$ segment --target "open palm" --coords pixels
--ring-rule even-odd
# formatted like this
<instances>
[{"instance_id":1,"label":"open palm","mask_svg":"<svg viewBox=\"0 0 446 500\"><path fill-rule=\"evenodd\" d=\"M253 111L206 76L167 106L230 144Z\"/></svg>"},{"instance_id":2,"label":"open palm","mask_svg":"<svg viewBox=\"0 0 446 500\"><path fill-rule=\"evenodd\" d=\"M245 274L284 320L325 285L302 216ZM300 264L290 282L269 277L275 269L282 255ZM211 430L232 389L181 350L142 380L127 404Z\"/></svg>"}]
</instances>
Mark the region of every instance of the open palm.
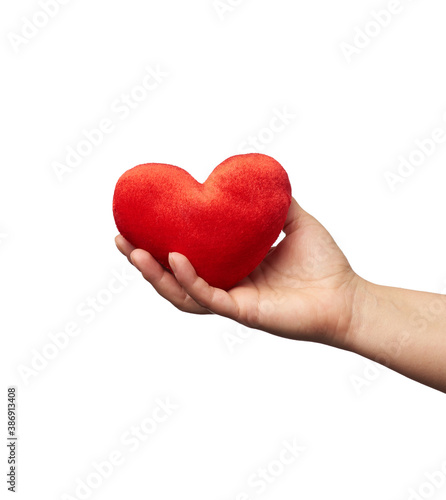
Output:
<instances>
[{"instance_id":1,"label":"open palm","mask_svg":"<svg viewBox=\"0 0 446 500\"><path fill-rule=\"evenodd\" d=\"M277 246L271 249L265 258L252 273L227 292L209 285L197 275L193 267L186 257L178 253L171 253L168 261L175 275L164 269L147 251L136 249L120 235L115 239L118 248L155 288L157 292L182 311L199 314L214 313L230 318L247 326L289 338L310 340L335 345L342 345L349 328L352 316L353 301L359 277L353 271L344 255L326 230L316 219L305 212L293 198L283 230L286 236Z\"/></svg>"}]
</instances>

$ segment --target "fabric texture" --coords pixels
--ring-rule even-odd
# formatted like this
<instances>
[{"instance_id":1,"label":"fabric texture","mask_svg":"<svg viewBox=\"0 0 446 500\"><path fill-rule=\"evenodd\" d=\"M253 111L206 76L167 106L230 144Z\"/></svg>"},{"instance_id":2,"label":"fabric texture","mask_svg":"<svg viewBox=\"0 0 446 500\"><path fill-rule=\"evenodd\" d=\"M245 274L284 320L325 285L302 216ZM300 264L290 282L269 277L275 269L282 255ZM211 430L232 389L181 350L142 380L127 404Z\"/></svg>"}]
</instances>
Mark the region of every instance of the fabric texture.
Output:
<instances>
[{"instance_id":1,"label":"fabric texture","mask_svg":"<svg viewBox=\"0 0 446 500\"><path fill-rule=\"evenodd\" d=\"M116 185L113 201L113 212L118 231L135 247L146 250L169 271L168 252L178 252L184 254L190 261L200 276L213 286L227 290L253 271L263 259L283 228L291 200L291 188L287 173L277 161L266 155L254 153L230 157L215 168L203 184L199 183L187 171L175 166L156 163L143 164L130 169L121 176Z\"/></svg>"}]
</instances>

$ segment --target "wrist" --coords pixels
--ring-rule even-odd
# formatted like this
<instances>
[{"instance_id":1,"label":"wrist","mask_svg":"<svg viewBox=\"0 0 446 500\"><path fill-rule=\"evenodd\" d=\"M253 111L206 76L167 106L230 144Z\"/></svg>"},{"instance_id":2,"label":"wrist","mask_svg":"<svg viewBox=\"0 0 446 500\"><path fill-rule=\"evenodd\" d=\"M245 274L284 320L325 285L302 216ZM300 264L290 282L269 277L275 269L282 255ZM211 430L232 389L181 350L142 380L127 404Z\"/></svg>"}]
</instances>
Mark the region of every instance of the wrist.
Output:
<instances>
[{"instance_id":1,"label":"wrist","mask_svg":"<svg viewBox=\"0 0 446 500\"><path fill-rule=\"evenodd\" d=\"M407 351L416 336L411 325L414 313L417 297L410 297L414 292L406 290L375 284L361 278L356 289L353 303L351 321L347 336L346 349L368 358L385 366L395 369L400 362L404 351Z\"/></svg>"},{"instance_id":2,"label":"wrist","mask_svg":"<svg viewBox=\"0 0 446 500\"><path fill-rule=\"evenodd\" d=\"M356 284L351 305L351 320L345 336L344 349L354 352L417 381L446 393L446 366L444 361L446 357L446 296L432 293L377 285L360 278Z\"/></svg>"},{"instance_id":3,"label":"wrist","mask_svg":"<svg viewBox=\"0 0 446 500\"><path fill-rule=\"evenodd\" d=\"M369 357L373 357L372 346L376 345L376 338L372 338L373 332L378 323L379 315L379 309L382 299L383 291L383 287L368 281L356 275L351 303L351 315L348 329L345 335L344 349Z\"/></svg>"}]
</instances>

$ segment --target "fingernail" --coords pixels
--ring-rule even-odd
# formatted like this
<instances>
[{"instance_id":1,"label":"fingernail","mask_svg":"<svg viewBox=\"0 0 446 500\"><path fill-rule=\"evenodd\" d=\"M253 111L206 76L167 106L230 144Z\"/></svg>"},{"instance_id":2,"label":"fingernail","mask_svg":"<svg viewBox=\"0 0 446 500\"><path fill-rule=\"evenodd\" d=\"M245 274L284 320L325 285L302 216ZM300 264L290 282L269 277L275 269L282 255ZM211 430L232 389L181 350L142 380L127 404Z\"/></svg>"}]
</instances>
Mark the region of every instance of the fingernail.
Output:
<instances>
[{"instance_id":1,"label":"fingernail","mask_svg":"<svg viewBox=\"0 0 446 500\"><path fill-rule=\"evenodd\" d=\"M168 261L171 268L175 275L176 271L176 266L174 258L172 253L169 253L168 256Z\"/></svg>"}]
</instances>

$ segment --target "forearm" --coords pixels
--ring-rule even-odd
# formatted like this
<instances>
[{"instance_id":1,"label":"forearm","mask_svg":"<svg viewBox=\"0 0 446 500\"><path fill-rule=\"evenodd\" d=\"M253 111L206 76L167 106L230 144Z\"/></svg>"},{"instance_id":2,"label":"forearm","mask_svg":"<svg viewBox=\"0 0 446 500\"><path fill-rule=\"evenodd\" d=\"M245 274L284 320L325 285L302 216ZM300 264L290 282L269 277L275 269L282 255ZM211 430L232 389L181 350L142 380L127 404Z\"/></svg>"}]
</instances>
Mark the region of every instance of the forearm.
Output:
<instances>
[{"instance_id":1,"label":"forearm","mask_svg":"<svg viewBox=\"0 0 446 500\"><path fill-rule=\"evenodd\" d=\"M446 393L446 295L414 291L377 285L362 280L356 291L352 320L347 339L347 348L352 351L384 365L404 375Z\"/></svg>"}]
</instances>

